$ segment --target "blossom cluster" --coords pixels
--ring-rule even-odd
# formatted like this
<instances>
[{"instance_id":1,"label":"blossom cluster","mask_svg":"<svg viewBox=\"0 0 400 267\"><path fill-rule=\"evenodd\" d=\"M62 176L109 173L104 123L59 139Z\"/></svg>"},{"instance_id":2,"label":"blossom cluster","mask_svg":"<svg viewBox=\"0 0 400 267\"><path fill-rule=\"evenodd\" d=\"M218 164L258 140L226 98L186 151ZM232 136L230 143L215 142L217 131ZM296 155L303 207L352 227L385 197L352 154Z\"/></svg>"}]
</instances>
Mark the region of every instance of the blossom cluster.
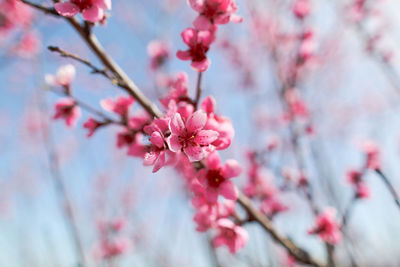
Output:
<instances>
[{"instance_id":1,"label":"blossom cluster","mask_svg":"<svg viewBox=\"0 0 400 267\"><path fill-rule=\"evenodd\" d=\"M183 31L181 35L183 41L188 47L188 49L184 51L180 50L177 53L177 57L182 60L191 60L191 66L199 72L203 72L207 70L210 64L210 61L207 57L207 52L209 51L211 44L215 41L218 25L225 24L229 22L241 22L242 18L237 15L236 16L237 6L234 0L188 0L189 3L192 9L199 13L197 17L193 22L194 28L188 28Z\"/></svg>"}]
</instances>

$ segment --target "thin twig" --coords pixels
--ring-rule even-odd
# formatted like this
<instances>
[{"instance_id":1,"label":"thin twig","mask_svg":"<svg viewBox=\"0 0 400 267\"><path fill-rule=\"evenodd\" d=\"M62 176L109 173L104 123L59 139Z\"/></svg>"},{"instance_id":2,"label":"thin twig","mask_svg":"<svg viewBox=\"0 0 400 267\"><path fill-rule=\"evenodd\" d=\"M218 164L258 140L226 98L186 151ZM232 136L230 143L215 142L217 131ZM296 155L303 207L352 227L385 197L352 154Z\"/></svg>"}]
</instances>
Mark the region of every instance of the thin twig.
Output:
<instances>
[{"instance_id":1,"label":"thin twig","mask_svg":"<svg viewBox=\"0 0 400 267\"><path fill-rule=\"evenodd\" d=\"M114 77L108 74L106 70L105 69L101 69L95 66L90 62L78 56L68 52L58 47L54 46L48 46L48 51L49 49L52 53L53 52L59 53L61 57L64 57L73 59L87 66L92 69L92 73L96 74L100 74L111 80L114 84L118 84L118 80Z\"/></svg>"},{"instance_id":2,"label":"thin twig","mask_svg":"<svg viewBox=\"0 0 400 267\"><path fill-rule=\"evenodd\" d=\"M387 187L393 198L398 208L400 209L400 200L398 195L396 191L393 186L389 180L380 169L376 169L375 172L380 176Z\"/></svg>"}]
</instances>

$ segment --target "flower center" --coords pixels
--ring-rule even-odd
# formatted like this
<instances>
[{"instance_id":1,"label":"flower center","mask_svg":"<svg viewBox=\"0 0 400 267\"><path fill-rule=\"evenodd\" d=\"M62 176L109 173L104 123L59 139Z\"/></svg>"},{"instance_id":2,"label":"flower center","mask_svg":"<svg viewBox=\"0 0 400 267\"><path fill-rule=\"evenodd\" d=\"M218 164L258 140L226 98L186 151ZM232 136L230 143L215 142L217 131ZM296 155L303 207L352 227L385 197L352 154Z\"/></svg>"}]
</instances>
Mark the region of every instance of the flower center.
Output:
<instances>
[{"instance_id":1,"label":"flower center","mask_svg":"<svg viewBox=\"0 0 400 267\"><path fill-rule=\"evenodd\" d=\"M207 181L209 186L214 187L216 188L220 186L220 184L224 182L225 180L225 178L221 175L220 170L209 170L206 175Z\"/></svg>"},{"instance_id":2,"label":"flower center","mask_svg":"<svg viewBox=\"0 0 400 267\"><path fill-rule=\"evenodd\" d=\"M93 5L92 0L71 0L72 3L78 6L81 10L89 8Z\"/></svg>"}]
</instances>

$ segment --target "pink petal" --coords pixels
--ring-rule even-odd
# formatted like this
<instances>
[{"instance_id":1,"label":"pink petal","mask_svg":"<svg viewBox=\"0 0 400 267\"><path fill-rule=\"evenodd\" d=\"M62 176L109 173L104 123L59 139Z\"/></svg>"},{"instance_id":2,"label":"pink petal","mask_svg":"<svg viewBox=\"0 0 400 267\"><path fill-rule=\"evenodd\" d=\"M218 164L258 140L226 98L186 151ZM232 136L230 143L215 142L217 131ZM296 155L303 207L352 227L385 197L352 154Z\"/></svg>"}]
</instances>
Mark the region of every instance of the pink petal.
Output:
<instances>
[{"instance_id":1,"label":"pink petal","mask_svg":"<svg viewBox=\"0 0 400 267\"><path fill-rule=\"evenodd\" d=\"M112 6L111 0L92 0L94 4L103 9L107 10L111 10Z\"/></svg>"},{"instance_id":2,"label":"pink petal","mask_svg":"<svg viewBox=\"0 0 400 267\"><path fill-rule=\"evenodd\" d=\"M198 161L202 160L203 159L205 155L204 150L202 147L198 146L191 146L184 148L184 150L185 153L188 157L191 162Z\"/></svg>"},{"instance_id":3,"label":"pink petal","mask_svg":"<svg viewBox=\"0 0 400 267\"><path fill-rule=\"evenodd\" d=\"M216 108L214 107L216 106L215 99L211 96L207 96L202 102L201 106L202 110L203 110L208 114L214 113Z\"/></svg>"},{"instance_id":4,"label":"pink petal","mask_svg":"<svg viewBox=\"0 0 400 267\"><path fill-rule=\"evenodd\" d=\"M199 30L207 30L211 28L212 27L212 23L205 17L201 15L199 15L193 22L194 27Z\"/></svg>"},{"instance_id":5,"label":"pink petal","mask_svg":"<svg viewBox=\"0 0 400 267\"><path fill-rule=\"evenodd\" d=\"M184 51L181 50L177 51L176 55L179 59L184 60L189 60L191 59L191 55L189 51Z\"/></svg>"},{"instance_id":6,"label":"pink petal","mask_svg":"<svg viewBox=\"0 0 400 267\"><path fill-rule=\"evenodd\" d=\"M224 182L219 186L219 193L227 199L234 200L234 201L237 200L238 196L238 190L234 184L230 181L229 180Z\"/></svg>"},{"instance_id":7,"label":"pink petal","mask_svg":"<svg viewBox=\"0 0 400 267\"><path fill-rule=\"evenodd\" d=\"M64 2L62 3L56 3L54 6L57 12L61 15L66 17L70 17L74 16L80 11L78 6L70 2Z\"/></svg>"},{"instance_id":8,"label":"pink petal","mask_svg":"<svg viewBox=\"0 0 400 267\"><path fill-rule=\"evenodd\" d=\"M229 161L228 159L223 167L222 174L226 179L234 177L239 176L242 171L242 169L238 162L235 160L230 159Z\"/></svg>"},{"instance_id":9,"label":"pink petal","mask_svg":"<svg viewBox=\"0 0 400 267\"><path fill-rule=\"evenodd\" d=\"M204 8L204 4L205 0L188 0L188 2L191 7L192 8L196 11L198 12L202 12Z\"/></svg>"},{"instance_id":10,"label":"pink petal","mask_svg":"<svg viewBox=\"0 0 400 267\"><path fill-rule=\"evenodd\" d=\"M218 200L218 191L216 189L212 188L207 188L206 194L206 198L209 203L216 203Z\"/></svg>"},{"instance_id":11,"label":"pink petal","mask_svg":"<svg viewBox=\"0 0 400 267\"><path fill-rule=\"evenodd\" d=\"M171 135L167 140L168 145L169 149L173 152L177 152L181 151L182 146L179 141L179 137L176 135Z\"/></svg>"},{"instance_id":12,"label":"pink petal","mask_svg":"<svg viewBox=\"0 0 400 267\"><path fill-rule=\"evenodd\" d=\"M85 20L93 23L97 22L103 19L104 15L104 13L103 9L98 7L94 5L91 7L83 10L82 15Z\"/></svg>"},{"instance_id":13,"label":"pink petal","mask_svg":"<svg viewBox=\"0 0 400 267\"><path fill-rule=\"evenodd\" d=\"M202 43L205 46L209 47L214 40L215 40L215 36L214 33L208 30L201 30L203 31L199 31L197 37L197 41L198 43Z\"/></svg>"},{"instance_id":14,"label":"pink petal","mask_svg":"<svg viewBox=\"0 0 400 267\"><path fill-rule=\"evenodd\" d=\"M114 102L112 98L106 98L108 99L104 99L100 101L100 104L103 109L110 112L113 112L114 108Z\"/></svg>"},{"instance_id":15,"label":"pink petal","mask_svg":"<svg viewBox=\"0 0 400 267\"><path fill-rule=\"evenodd\" d=\"M191 28L186 28L181 34L181 36L185 44L188 44L186 45L191 46L195 44L196 42L196 37L197 35L195 30Z\"/></svg>"},{"instance_id":16,"label":"pink petal","mask_svg":"<svg viewBox=\"0 0 400 267\"><path fill-rule=\"evenodd\" d=\"M156 161L156 162L152 171L154 173L158 171L162 167L165 165L165 152L163 152L165 151L161 152L159 156Z\"/></svg>"},{"instance_id":17,"label":"pink petal","mask_svg":"<svg viewBox=\"0 0 400 267\"><path fill-rule=\"evenodd\" d=\"M143 160L144 160L143 163L144 166L150 166L154 165L154 164L157 159L159 155L159 152L152 151L147 153L146 153Z\"/></svg>"},{"instance_id":18,"label":"pink petal","mask_svg":"<svg viewBox=\"0 0 400 267\"><path fill-rule=\"evenodd\" d=\"M205 58L205 59L199 62L192 62L191 65L193 68L200 72L203 72L207 70L211 62L210 61L208 58Z\"/></svg>"},{"instance_id":19,"label":"pink petal","mask_svg":"<svg viewBox=\"0 0 400 267\"><path fill-rule=\"evenodd\" d=\"M194 112L189 118L186 123L186 127L188 132L193 133L198 131L199 130L203 129L205 125L207 120L207 116L205 112L201 110L197 110L199 111Z\"/></svg>"},{"instance_id":20,"label":"pink petal","mask_svg":"<svg viewBox=\"0 0 400 267\"><path fill-rule=\"evenodd\" d=\"M216 236L213 241L213 246L216 248L222 246L226 244L226 239L222 236Z\"/></svg>"},{"instance_id":21,"label":"pink petal","mask_svg":"<svg viewBox=\"0 0 400 267\"><path fill-rule=\"evenodd\" d=\"M182 119L180 114L179 113L175 113L175 114L172 118L169 123L169 127L172 134L176 135L180 135L184 133L185 129L185 126Z\"/></svg>"},{"instance_id":22,"label":"pink petal","mask_svg":"<svg viewBox=\"0 0 400 267\"><path fill-rule=\"evenodd\" d=\"M208 145L215 141L218 137L218 132L211 130L200 130L196 135L194 139L195 142L201 145Z\"/></svg>"},{"instance_id":23,"label":"pink petal","mask_svg":"<svg viewBox=\"0 0 400 267\"><path fill-rule=\"evenodd\" d=\"M215 151L211 153L210 153L207 158L207 168L210 169L215 170L219 169L221 164L220 163L220 158L217 152Z\"/></svg>"},{"instance_id":24,"label":"pink petal","mask_svg":"<svg viewBox=\"0 0 400 267\"><path fill-rule=\"evenodd\" d=\"M151 143L159 148L162 148L164 145L164 140L160 133L158 132L154 132L151 134L150 141Z\"/></svg>"}]
</instances>

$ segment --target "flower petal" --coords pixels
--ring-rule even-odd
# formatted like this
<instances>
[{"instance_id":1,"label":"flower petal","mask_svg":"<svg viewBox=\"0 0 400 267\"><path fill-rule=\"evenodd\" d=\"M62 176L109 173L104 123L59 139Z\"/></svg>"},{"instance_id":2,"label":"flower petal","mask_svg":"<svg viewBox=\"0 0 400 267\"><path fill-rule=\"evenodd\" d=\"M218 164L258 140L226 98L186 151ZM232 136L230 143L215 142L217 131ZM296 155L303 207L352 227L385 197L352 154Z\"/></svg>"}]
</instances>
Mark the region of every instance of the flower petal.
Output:
<instances>
[{"instance_id":1,"label":"flower petal","mask_svg":"<svg viewBox=\"0 0 400 267\"><path fill-rule=\"evenodd\" d=\"M170 119L169 126L170 130L172 134L176 135L180 135L184 133L185 127L185 126L180 114L179 113L175 113L171 120Z\"/></svg>"},{"instance_id":2,"label":"flower petal","mask_svg":"<svg viewBox=\"0 0 400 267\"><path fill-rule=\"evenodd\" d=\"M228 160L227 160L223 167L222 174L226 179L234 177L239 176L242 171L242 169L238 162L235 160L230 159Z\"/></svg>"},{"instance_id":3,"label":"flower petal","mask_svg":"<svg viewBox=\"0 0 400 267\"><path fill-rule=\"evenodd\" d=\"M70 2L64 2L62 3L56 3L54 6L54 7L59 14L66 17L70 17L74 16L80 11L78 6Z\"/></svg>"},{"instance_id":4,"label":"flower petal","mask_svg":"<svg viewBox=\"0 0 400 267\"><path fill-rule=\"evenodd\" d=\"M102 8L93 5L92 7L85 9L82 11L82 15L85 20L93 23L97 22L103 19L104 15L104 12Z\"/></svg>"},{"instance_id":5,"label":"flower petal","mask_svg":"<svg viewBox=\"0 0 400 267\"><path fill-rule=\"evenodd\" d=\"M179 137L176 135L170 135L172 136L168 137L167 141L169 148L172 152L179 152L181 150L182 146L179 141Z\"/></svg>"},{"instance_id":6,"label":"flower petal","mask_svg":"<svg viewBox=\"0 0 400 267\"><path fill-rule=\"evenodd\" d=\"M238 190L233 182L232 182L228 180L219 185L219 193L227 199L233 200L236 201L238 197Z\"/></svg>"},{"instance_id":7,"label":"flower petal","mask_svg":"<svg viewBox=\"0 0 400 267\"><path fill-rule=\"evenodd\" d=\"M203 159L205 155L204 149L202 147L198 146L189 146L183 149L185 153L188 157L191 162L199 161Z\"/></svg>"},{"instance_id":8,"label":"flower petal","mask_svg":"<svg viewBox=\"0 0 400 267\"><path fill-rule=\"evenodd\" d=\"M207 120L207 116L205 112L201 110L197 110L199 111L194 112L188 119L186 123L187 132L192 133L196 132L204 128L205 125Z\"/></svg>"},{"instance_id":9,"label":"flower petal","mask_svg":"<svg viewBox=\"0 0 400 267\"><path fill-rule=\"evenodd\" d=\"M218 132L211 130L200 130L196 135L194 139L195 142L201 145L208 145L215 141L218 137L219 136Z\"/></svg>"}]
</instances>

